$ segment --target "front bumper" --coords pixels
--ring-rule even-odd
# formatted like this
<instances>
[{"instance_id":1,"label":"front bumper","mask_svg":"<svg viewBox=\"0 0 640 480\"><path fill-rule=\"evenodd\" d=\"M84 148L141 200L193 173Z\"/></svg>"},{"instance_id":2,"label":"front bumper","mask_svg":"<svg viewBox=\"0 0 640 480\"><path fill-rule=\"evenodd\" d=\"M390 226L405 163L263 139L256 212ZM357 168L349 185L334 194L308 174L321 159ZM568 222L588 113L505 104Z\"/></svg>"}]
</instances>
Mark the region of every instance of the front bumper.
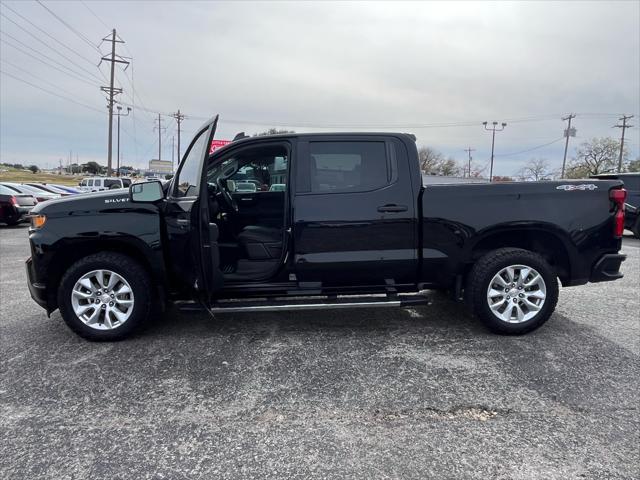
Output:
<instances>
[{"instance_id":1,"label":"front bumper","mask_svg":"<svg viewBox=\"0 0 640 480\"><path fill-rule=\"evenodd\" d=\"M50 313L48 307L46 285L42 283L34 282L35 277L32 258L26 259L25 265L27 273L28 285L29 290L32 298L37 304L46 309L48 314Z\"/></svg>"},{"instance_id":2,"label":"front bumper","mask_svg":"<svg viewBox=\"0 0 640 480\"><path fill-rule=\"evenodd\" d=\"M626 260L626 255L622 254L605 254L597 261L591 271L590 282L612 281L623 277L623 273L619 271L621 263Z\"/></svg>"}]
</instances>

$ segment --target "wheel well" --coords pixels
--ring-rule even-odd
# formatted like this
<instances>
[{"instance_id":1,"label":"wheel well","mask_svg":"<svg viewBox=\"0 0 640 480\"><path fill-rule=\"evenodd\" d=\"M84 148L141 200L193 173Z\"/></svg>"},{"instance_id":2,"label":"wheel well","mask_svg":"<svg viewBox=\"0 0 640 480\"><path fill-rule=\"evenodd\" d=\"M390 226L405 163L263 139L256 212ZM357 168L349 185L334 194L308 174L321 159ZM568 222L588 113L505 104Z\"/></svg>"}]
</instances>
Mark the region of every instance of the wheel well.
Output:
<instances>
[{"instance_id":1,"label":"wheel well","mask_svg":"<svg viewBox=\"0 0 640 480\"><path fill-rule=\"evenodd\" d=\"M520 230L516 231L508 231L491 234L480 241L473 247L472 254L472 262L475 263L480 257L493 250L506 247L520 248L538 253L543 256L548 263L554 268L558 276L563 284L570 279L571 273L571 267L568 252L562 241L554 234L549 232L538 230ZM468 269L470 270L471 264Z\"/></svg>"},{"instance_id":2,"label":"wheel well","mask_svg":"<svg viewBox=\"0 0 640 480\"><path fill-rule=\"evenodd\" d=\"M107 241L102 240L98 241L83 242L80 244L69 245L57 252L54 259L48 266L47 279L47 290L49 293L49 303L55 309L57 306L57 288L64 274L73 263L89 255L102 252L113 252L128 256L142 266L148 274L152 284L157 284L151 265L142 251L134 246L126 242L116 241Z\"/></svg>"}]
</instances>

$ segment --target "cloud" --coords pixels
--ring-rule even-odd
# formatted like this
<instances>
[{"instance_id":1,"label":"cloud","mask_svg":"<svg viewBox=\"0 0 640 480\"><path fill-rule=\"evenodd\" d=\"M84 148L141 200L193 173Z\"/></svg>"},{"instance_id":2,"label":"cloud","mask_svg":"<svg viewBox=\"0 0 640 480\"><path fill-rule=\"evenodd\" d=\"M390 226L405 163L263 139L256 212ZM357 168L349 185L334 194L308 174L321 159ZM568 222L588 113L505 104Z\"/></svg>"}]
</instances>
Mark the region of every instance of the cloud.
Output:
<instances>
[{"instance_id":1,"label":"cloud","mask_svg":"<svg viewBox=\"0 0 640 480\"><path fill-rule=\"evenodd\" d=\"M193 118L185 122L185 137L193 133L204 117L221 113L219 138L232 138L240 129L252 133L280 121L299 131L328 131L322 125L413 131L421 144L430 144L462 160L465 147L473 146L477 160L489 158L490 138L479 122L536 117L536 121L512 122L496 138L497 153L517 152L561 138L564 126L559 117L564 113L638 113L640 106L640 5L636 2L425 2L358 3L330 2L141 2L125 3L91 2L90 7L107 25L114 25L127 44L119 51L132 55L135 87L146 108L166 112L180 110ZM106 116L60 99L4 76L0 87L2 156L42 154L46 162L64 155L71 149L91 158L106 158ZM57 72L3 44L0 56L34 74L33 83L43 79L73 94L79 101L103 110L105 103L98 89ZM123 119L122 148L126 163L146 164L158 148L153 130L154 115L137 110L134 118ZM7 3L85 57L96 61L99 54L37 4ZM97 43L109 31L79 2L55 2L48 5L76 29ZM575 121L580 137L619 135L614 116L579 116ZM527 153L502 159L495 167L498 174L511 174L530 157ZM477 123L472 126L440 128L392 128L388 125L421 125L440 122ZM30 44L38 43L3 18L1 29ZM532 153L561 162L561 142ZM164 123L170 127L163 141L165 158L169 158L173 123L168 117ZM639 155L639 129L627 132L633 155ZM130 102L131 85L122 72L117 75ZM23 73L3 63L1 69L19 75ZM251 122L243 125L226 119Z\"/></svg>"}]
</instances>

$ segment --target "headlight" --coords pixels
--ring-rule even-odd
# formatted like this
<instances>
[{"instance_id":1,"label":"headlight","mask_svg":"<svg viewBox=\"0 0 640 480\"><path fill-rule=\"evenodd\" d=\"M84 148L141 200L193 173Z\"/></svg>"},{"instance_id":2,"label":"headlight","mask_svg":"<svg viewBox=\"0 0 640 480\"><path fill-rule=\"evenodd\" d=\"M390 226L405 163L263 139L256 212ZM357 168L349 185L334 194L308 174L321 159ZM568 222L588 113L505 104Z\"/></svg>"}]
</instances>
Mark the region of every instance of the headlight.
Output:
<instances>
[{"instance_id":1,"label":"headlight","mask_svg":"<svg viewBox=\"0 0 640 480\"><path fill-rule=\"evenodd\" d=\"M46 220L46 216L44 215L32 215L30 218L32 228L36 229L40 228L45 225Z\"/></svg>"}]
</instances>

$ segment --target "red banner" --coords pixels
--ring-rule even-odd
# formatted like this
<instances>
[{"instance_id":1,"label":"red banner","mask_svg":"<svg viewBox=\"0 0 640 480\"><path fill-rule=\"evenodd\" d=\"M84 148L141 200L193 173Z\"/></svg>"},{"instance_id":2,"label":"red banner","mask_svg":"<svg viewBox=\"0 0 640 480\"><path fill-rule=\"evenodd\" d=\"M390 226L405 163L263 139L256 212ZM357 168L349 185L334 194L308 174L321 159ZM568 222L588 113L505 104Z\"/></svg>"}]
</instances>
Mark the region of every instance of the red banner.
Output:
<instances>
[{"instance_id":1,"label":"red banner","mask_svg":"<svg viewBox=\"0 0 640 480\"><path fill-rule=\"evenodd\" d=\"M212 140L209 153L210 155L212 154L218 149L232 142L229 140Z\"/></svg>"}]
</instances>

